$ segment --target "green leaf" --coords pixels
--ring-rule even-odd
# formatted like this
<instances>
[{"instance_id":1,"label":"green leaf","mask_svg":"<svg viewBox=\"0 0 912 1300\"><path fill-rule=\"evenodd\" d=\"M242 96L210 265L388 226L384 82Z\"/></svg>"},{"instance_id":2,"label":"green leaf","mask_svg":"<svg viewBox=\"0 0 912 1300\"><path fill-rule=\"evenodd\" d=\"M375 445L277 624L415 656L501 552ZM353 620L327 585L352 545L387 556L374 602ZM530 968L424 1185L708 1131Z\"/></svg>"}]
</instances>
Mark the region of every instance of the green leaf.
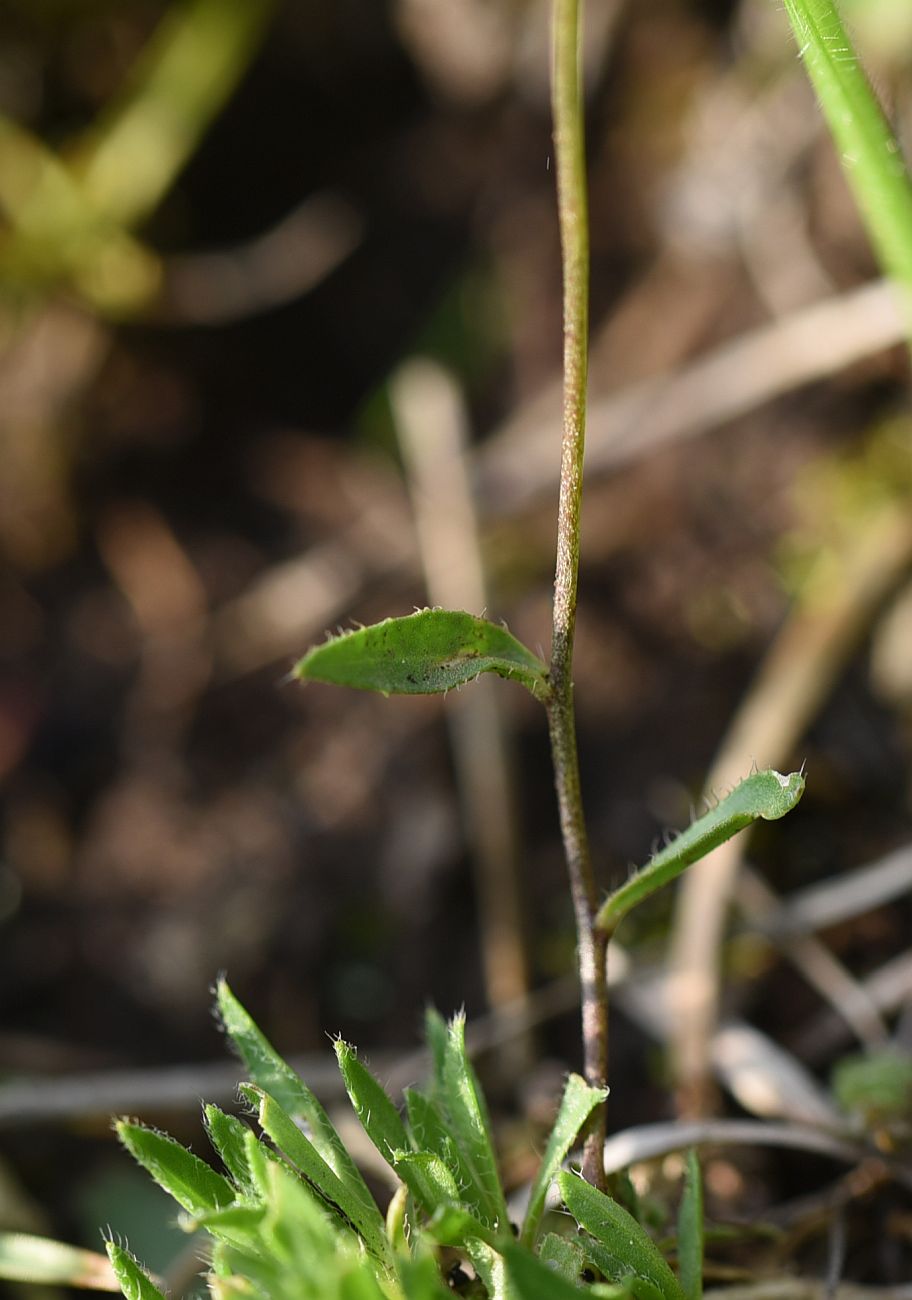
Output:
<instances>
[{"instance_id":1,"label":"green leaf","mask_svg":"<svg viewBox=\"0 0 912 1300\"><path fill-rule=\"evenodd\" d=\"M373 1275L355 1267L355 1269L345 1274L340 1278L338 1292L339 1300L388 1300Z\"/></svg>"},{"instance_id":2,"label":"green leaf","mask_svg":"<svg viewBox=\"0 0 912 1300\"><path fill-rule=\"evenodd\" d=\"M524 1294L518 1289L511 1276L507 1271L505 1261L502 1254L480 1239L475 1238L467 1241L465 1249L477 1275L484 1287L484 1295L491 1300L525 1300Z\"/></svg>"},{"instance_id":3,"label":"green leaf","mask_svg":"<svg viewBox=\"0 0 912 1300\"><path fill-rule=\"evenodd\" d=\"M908 331L912 337L912 188L899 146L875 97L833 0L785 0L785 7L847 176L881 265L903 288Z\"/></svg>"},{"instance_id":4,"label":"green leaf","mask_svg":"<svg viewBox=\"0 0 912 1300\"><path fill-rule=\"evenodd\" d=\"M213 1261L214 1278L211 1287L214 1296L228 1300L239 1293L231 1285L234 1278L252 1282L253 1290L244 1285L240 1295L270 1296L272 1300L299 1300L303 1296L338 1300L340 1280L355 1268L371 1278L379 1267L350 1226L346 1224L316 1196L301 1178L280 1162L250 1152L250 1165L263 1192L263 1214L255 1242L243 1241L244 1218L222 1224L221 1228L235 1229L238 1245L218 1244Z\"/></svg>"},{"instance_id":5,"label":"green leaf","mask_svg":"<svg viewBox=\"0 0 912 1300\"><path fill-rule=\"evenodd\" d=\"M250 1174L254 1202L267 1202L274 1189L274 1169L279 1168L297 1181L300 1177L283 1158L263 1141L251 1129L246 1130L244 1144L244 1154Z\"/></svg>"},{"instance_id":6,"label":"green leaf","mask_svg":"<svg viewBox=\"0 0 912 1300\"><path fill-rule=\"evenodd\" d=\"M447 1149L445 1141L440 1152L434 1149L422 1150L424 1143L417 1143L419 1150L415 1150L396 1107L380 1083L358 1058L355 1048L341 1040L336 1040L336 1051L343 1080L358 1118L376 1149L407 1185L419 1204L430 1214L442 1203L458 1203L460 1199L456 1179L442 1156Z\"/></svg>"},{"instance_id":7,"label":"green leaf","mask_svg":"<svg viewBox=\"0 0 912 1300\"><path fill-rule=\"evenodd\" d=\"M447 1050L448 1034L446 1021L434 1007L428 1006L425 1013L425 1035L431 1056L432 1066L432 1078L434 1086L434 1093L440 1093L444 1086L444 1068Z\"/></svg>"},{"instance_id":8,"label":"green leaf","mask_svg":"<svg viewBox=\"0 0 912 1300\"><path fill-rule=\"evenodd\" d=\"M213 1236L230 1244L245 1249L256 1249L259 1243L263 1222L268 1210L264 1203L256 1205L244 1204L234 1204L223 1209L208 1212L194 1218L191 1223L195 1229L204 1229Z\"/></svg>"},{"instance_id":9,"label":"green leaf","mask_svg":"<svg viewBox=\"0 0 912 1300\"><path fill-rule=\"evenodd\" d=\"M154 1180L178 1202L181 1207L194 1217L230 1204L235 1200L235 1193L230 1183L203 1161L172 1138L155 1130L121 1119L114 1125L119 1138L133 1156L151 1175Z\"/></svg>"},{"instance_id":10,"label":"green leaf","mask_svg":"<svg viewBox=\"0 0 912 1300\"><path fill-rule=\"evenodd\" d=\"M483 1194L471 1192L476 1182L476 1176L471 1165L464 1157L449 1128L440 1106L417 1090L407 1088L405 1093L410 1133L415 1150L431 1152L438 1156L461 1190L458 1199L471 1205L482 1214Z\"/></svg>"},{"instance_id":11,"label":"green leaf","mask_svg":"<svg viewBox=\"0 0 912 1300\"><path fill-rule=\"evenodd\" d=\"M579 1240L588 1265L599 1271L612 1280L613 1284L621 1287L624 1294L637 1300L663 1300L663 1293L653 1282L624 1269L613 1252L593 1238L585 1235Z\"/></svg>"},{"instance_id":12,"label":"green leaf","mask_svg":"<svg viewBox=\"0 0 912 1300\"><path fill-rule=\"evenodd\" d=\"M715 848L758 819L777 820L797 806L805 787L805 777L798 771L785 776L772 769L754 773L743 780L707 814L694 822L661 852L605 900L596 917L596 927L611 933L626 913L677 876L688 866L704 857Z\"/></svg>"},{"instance_id":13,"label":"green leaf","mask_svg":"<svg viewBox=\"0 0 912 1300\"><path fill-rule=\"evenodd\" d=\"M702 1287L704 1240L704 1223L702 1181L699 1161L695 1150L690 1149L687 1154L684 1192L678 1213L678 1268L682 1289L687 1300L702 1300Z\"/></svg>"},{"instance_id":14,"label":"green leaf","mask_svg":"<svg viewBox=\"0 0 912 1300\"><path fill-rule=\"evenodd\" d=\"M378 1208L360 1172L317 1098L266 1039L249 1014L233 994L223 978L217 985L217 1007L224 1028L247 1068L254 1083L271 1097L293 1120L306 1126L313 1146L346 1187L351 1197L360 1203L363 1215L370 1217Z\"/></svg>"},{"instance_id":15,"label":"green leaf","mask_svg":"<svg viewBox=\"0 0 912 1300\"><path fill-rule=\"evenodd\" d=\"M246 1084L241 1087L242 1094L258 1107L258 1120L263 1130L285 1156L300 1172L311 1186L355 1228L370 1251L388 1268L392 1263L392 1252L386 1237L383 1219L375 1202L367 1209L347 1182L343 1181L327 1163L311 1141L305 1136L290 1117L270 1095L255 1085Z\"/></svg>"},{"instance_id":16,"label":"green leaf","mask_svg":"<svg viewBox=\"0 0 912 1300\"><path fill-rule=\"evenodd\" d=\"M474 1240L482 1241L495 1250L500 1243L491 1229L463 1207L455 1205L443 1205L438 1208L432 1216L427 1226L428 1233L441 1244L457 1248L465 1248Z\"/></svg>"},{"instance_id":17,"label":"green leaf","mask_svg":"<svg viewBox=\"0 0 912 1300\"><path fill-rule=\"evenodd\" d=\"M503 1191L500 1182L493 1145L490 1122L481 1088L467 1055L465 1043L465 1015L460 1013L450 1022L443 1066L446 1113L452 1127L453 1138L460 1149L465 1167L469 1171L478 1197L480 1216L502 1231L509 1222ZM468 1199L467 1189L463 1189L463 1199Z\"/></svg>"},{"instance_id":18,"label":"green leaf","mask_svg":"<svg viewBox=\"0 0 912 1300\"><path fill-rule=\"evenodd\" d=\"M53 1286L68 1286L116 1292L120 1287L108 1261L102 1255L47 1238L16 1232L0 1232L0 1279Z\"/></svg>"},{"instance_id":19,"label":"green leaf","mask_svg":"<svg viewBox=\"0 0 912 1300\"><path fill-rule=\"evenodd\" d=\"M246 1153L246 1135L250 1131L244 1123L236 1117L226 1113L213 1104L204 1105L204 1123L211 1143L242 1194L251 1194L254 1189Z\"/></svg>"},{"instance_id":20,"label":"green leaf","mask_svg":"<svg viewBox=\"0 0 912 1300\"><path fill-rule=\"evenodd\" d=\"M438 1155L429 1152L396 1151L393 1155L393 1165L396 1172L412 1193L418 1203L432 1216L441 1206L458 1206L462 1199L454 1176Z\"/></svg>"},{"instance_id":21,"label":"green leaf","mask_svg":"<svg viewBox=\"0 0 912 1300\"><path fill-rule=\"evenodd\" d=\"M502 1251L508 1274L513 1281L522 1300L579 1300L581 1289L564 1278L558 1269L549 1266L534 1256L524 1247L516 1243L508 1243Z\"/></svg>"},{"instance_id":22,"label":"green leaf","mask_svg":"<svg viewBox=\"0 0 912 1300\"><path fill-rule=\"evenodd\" d=\"M578 1241L549 1232L542 1239L538 1256L541 1262L567 1281L575 1284L579 1282L587 1262L586 1257Z\"/></svg>"},{"instance_id":23,"label":"green leaf","mask_svg":"<svg viewBox=\"0 0 912 1300\"><path fill-rule=\"evenodd\" d=\"M601 1271L615 1281L622 1281L628 1274L646 1283L665 1300L684 1300L682 1289L667 1263L650 1237L631 1215L613 1200L574 1174L563 1172L557 1178L564 1204L578 1223L605 1250L597 1252L598 1260L590 1253L589 1244L584 1237L580 1239L580 1244Z\"/></svg>"},{"instance_id":24,"label":"green leaf","mask_svg":"<svg viewBox=\"0 0 912 1300\"><path fill-rule=\"evenodd\" d=\"M413 1149L434 1151L442 1157L447 1149L447 1144L452 1142L446 1124L439 1106L424 1093L417 1089L406 1088L404 1092L409 1132Z\"/></svg>"},{"instance_id":25,"label":"green leaf","mask_svg":"<svg viewBox=\"0 0 912 1300\"><path fill-rule=\"evenodd\" d=\"M581 1129L595 1108L607 1099L608 1088L592 1088L579 1075L571 1074L567 1081L558 1113L548 1141L543 1159L532 1188L520 1237L524 1244L531 1246L534 1242L540 1223L548 1190Z\"/></svg>"},{"instance_id":26,"label":"green leaf","mask_svg":"<svg viewBox=\"0 0 912 1300\"><path fill-rule=\"evenodd\" d=\"M313 680L380 692L385 695L442 693L471 681L485 671L518 681L540 700L546 700L550 692L546 665L503 627L461 611L426 609L404 617L388 619L380 623L342 634L311 650L296 665L292 673L302 680Z\"/></svg>"},{"instance_id":27,"label":"green leaf","mask_svg":"<svg viewBox=\"0 0 912 1300\"><path fill-rule=\"evenodd\" d=\"M152 1282L131 1253L110 1240L106 1245L108 1257L122 1292L126 1300L164 1300L163 1295Z\"/></svg>"},{"instance_id":28,"label":"green leaf","mask_svg":"<svg viewBox=\"0 0 912 1300\"><path fill-rule=\"evenodd\" d=\"M416 1257L401 1259L399 1266L399 1275L405 1300L453 1300L453 1292L442 1283L438 1266L434 1257L425 1251Z\"/></svg>"},{"instance_id":29,"label":"green leaf","mask_svg":"<svg viewBox=\"0 0 912 1300\"><path fill-rule=\"evenodd\" d=\"M398 1111L388 1094L372 1073L359 1061L356 1050L349 1044L339 1039L335 1044L337 1058L344 1083L356 1115L371 1141L383 1158L390 1164L392 1152L407 1150L411 1145Z\"/></svg>"}]
</instances>

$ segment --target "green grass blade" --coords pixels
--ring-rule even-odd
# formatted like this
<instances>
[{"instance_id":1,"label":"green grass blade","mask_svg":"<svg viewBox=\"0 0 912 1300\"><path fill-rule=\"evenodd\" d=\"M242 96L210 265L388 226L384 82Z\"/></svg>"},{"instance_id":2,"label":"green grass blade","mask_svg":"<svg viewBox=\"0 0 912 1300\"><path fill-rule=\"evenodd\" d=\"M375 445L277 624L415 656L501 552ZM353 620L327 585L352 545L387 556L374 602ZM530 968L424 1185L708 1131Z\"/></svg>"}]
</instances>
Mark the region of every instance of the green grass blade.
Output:
<instances>
[{"instance_id":1,"label":"green grass blade","mask_svg":"<svg viewBox=\"0 0 912 1300\"><path fill-rule=\"evenodd\" d=\"M119 1289L118 1280L105 1256L51 1239L18 1232L0 1232L0 1279L50 1286L66 1286L115 1292Z\"/></svg>"},{"instance_id":2,"label":"green grass blade","mask_svg":"<svg viewBox=\"0 0 912 1300\"><path fill-rule=\"evenodd\" d=\"M577 1222L605 1250L598 1252L600 1259L597 1265L611 1280L620 1281L629 1275L644 1282L665 1300L684 1300L683 1291L669 1266L653 1241L632 1216L612 1199L575 1175L564 1172L557 1177L564 1203ZM587 1250L586 1238L580 1238L580 1244Z\"/></svg>"},{"instance_id":3,"label":"green grass blade","mask_svg":"<svg viewBox=\"0 0 912 1300\"><path fill-rule=\"evenodd\" d=\"M547 1144L540 1168L533 1185L520 1237L523 1243L530 1246L534 1243L540 1223L548 1189L573 1145L581 1129L595 1108L607 1098L608 1090L590 1087L579 1075L571 1074L567 1081L558 1113Z\"/></svg>"},{"instance_id":4,"label":"green grass blade","mask_svg":"<svg viewBox=\"0 0 912 1300\"><path fill-rule=\"evenodd\" d=\"M454 1139L460 1149L466 1169L470 1172L483 1210L482 1217L495 1227L503 1230L509 1221L494 1152L490 1121L481 1088L467 1055L465 1043L465 1015L460 1013L450 1022L443 1068L446 1111Z\"/></svg>"},{"instance_id":5,"label":"green grass blade","mask_svg":"<svg viewBox=\"0 0 912 1300\"><path fill-rule=\"evenodd\" d=\"M163 1295L153 1283L131 1253L110 1240L106 1245L109 1260L116 1276L122 1293L127 1300L164 1300Z\"/></svg>"},{"instance_id":6,"label":"green grass blade","mask_svg":"<svg viewBox=\"0 0 912 1300\"><path fill-rule=\"evenodd\" d=\"M806 66L881 265L902 286L908 328L912 337L912 186L896 139L889 127L865 75L833 0L785 0L785 7Z\"/></svg>"},{"instance_id":7,"label":"green grass blade","mask_svg":"<svg viewBox=\"0 0 912 1300\"><path fill-rule=\"evenodd\" d=\"M702 1300L702 1285L704 1242L704 1222L702 1180L699 1162L696 1152L692 1149L688 1151L685 1178L685 1186L678 1217L678 1268L681 1286L687 1300Z\"/></svg>"},{"instance_id":8,"label":"green grass blade","mask_svg":"<svg viewBox=\"0 0 912 1300\"><path fill-rule=\"evenodd\" d=\"M774 820L782 817L797 805L805 788L805 777L798 771L786 776L772 770L764 770L745 778L707 814L694 822L669 845L605 900L597 915L596 926L611 933L625 914L732 836L759 819Z\"/></svg>"},{"instance_id":9,"label":"green grass blade","mask_svg":"<svg viewBox=\"0 0 912 1300\"><path fill-rule=\"evenodd\" d=\"M358 1232L369 1251L387 1267L392 1266L392 1252L386 1237L383 1219L375 1202L366 1207L349 1183L340 1178L282 1107L267 1093L255 1085L247 1084L241 1086L241 1093L257 1107L259 1123L265 1133L312 1187Z\"/></svg>"},{"instance_id":10,"label":"green grass blade","mask_svg":"<svg viewBox=\"0 0 912 1300\"><path fill-rule=\"evenodd\" d=\"M254 1083L273 1098L290 1117L306 1126L313 1146L362 1207L363 1214L369 1217L376 1208L374 1200L362 1176L318 1099L267 1040L249 1014L234 995L225 980L220 980L217 987L217 1007L224 1029L244 1063Z\"/></svg>"},{"instance_id":11,"label":"green grass blade","mask_svg":"<svg viewBox=\"0 0 912 1300\"><path fill-rule=\"evenodd\" d=\"M461 611L428 609L342 634L311 650L296 665L292 673L302 681L313 680L379 692L385 695L442 693L474 680L480 673L491 672L520 682L542 701L548 697L549 689L546 665L501 626Z\"/></svg>"},{"instance_id":12,"label":"green grass blade","mask_svg":"<svg viewBox=\"0 0 912 1300\"><path fill-rule=\"evenodd\" d=\"M235 1199L235 1191L228 1181L186 1148L168 1136L157 1131L122 1119L114 1124L118 1137L137 1162L145 1168L155 1181L176 1200L181 1207L194 1217L231 1204Z\"/></svg>"}]
</instances>

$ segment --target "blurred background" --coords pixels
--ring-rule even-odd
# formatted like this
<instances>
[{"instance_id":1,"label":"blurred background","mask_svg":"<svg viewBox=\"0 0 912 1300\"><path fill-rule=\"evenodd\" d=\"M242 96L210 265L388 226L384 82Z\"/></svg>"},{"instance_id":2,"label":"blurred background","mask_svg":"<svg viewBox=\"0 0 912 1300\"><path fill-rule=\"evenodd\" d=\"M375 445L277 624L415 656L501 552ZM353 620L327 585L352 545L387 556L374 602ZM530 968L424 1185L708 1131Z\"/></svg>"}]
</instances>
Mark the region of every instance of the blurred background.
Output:
<instances>
[{"instance_id":1,"label":"blurred background","mask_svg":"<svg viewBox=\"0 0 912 1300\"><path fill-rule=\"evenodd\" d=\"M453 698L387 700L287 682L293 660L329 630L443 602L502 619L532 647L548 650L559 439L560 288L548 101L548 13L544 0L7 0L0 13L0 1099L0 1219L95 1246L109 1220L156 1269L176 1252L167 1209L109 1140L108 1111L140 1112L193 1139L197 1098L231 1086L193 1070L224 1058L208 991L220 969L283 1051L327 1057L326 1034L340 1032L386 1061L417 1046L425 1003L478 1016L531 1000L534 1030L490 1031L499 1060L554 1062L492 1085L499 1110L534 1121L537 1094L580 1060L572 978L574 942L541 711L517 686L493 681ZM796 814L751 842L751 861L772 895L745 894L747 915L724 948L726 1005L796 1053L818 1080L852 1044L908 1031L912 799L912 531L907 359L897 312L876 268L779 8L763 0L595 0L587 6L586 61L592 240L592 405L575 680L585 792L596 864L606 887L645 859L665 826L684 826L707 778L719 790L751 765L808 766L809 791ZM676 1075L651 1026L628 1007L615 1017L612 1128L672 1114ZM882 101L908 144L912 19L906 0L845 2ZM886 859L893 873L861 877L860 899L814 919L837 973L810 979L776 940L799 923L780 900ZM687 961L682 916L665 898L625 935L648 958ZM166 1097L169 1066L191 1070Z\"/></svg>"}]
</instances>

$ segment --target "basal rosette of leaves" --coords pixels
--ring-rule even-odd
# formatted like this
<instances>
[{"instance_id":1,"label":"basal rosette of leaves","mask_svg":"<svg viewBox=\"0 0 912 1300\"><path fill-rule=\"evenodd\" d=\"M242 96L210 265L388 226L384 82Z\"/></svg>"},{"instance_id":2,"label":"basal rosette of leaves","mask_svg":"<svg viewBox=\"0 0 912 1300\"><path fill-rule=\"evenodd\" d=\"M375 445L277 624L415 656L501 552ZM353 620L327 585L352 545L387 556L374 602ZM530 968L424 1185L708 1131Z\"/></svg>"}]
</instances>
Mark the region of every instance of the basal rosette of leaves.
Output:
<instances>
[{"instance_id":1,"label":"basal rosette of leaves","mask_svg":"<svg viewBox=\"0 0 912 1300\"><path fill-rule=\"evenodd\" d=\"M209 1104L203 1109L207 1134L222 1167L221 1173L164 1133L124 1119L115 1126L123 1145L180 1207L180 1222L189 1233L203 1231L210 1241L208 1287L214 1298L255 1297L265 1300L445 1300L458 1284L466 1294L498 1300L558 1300L580 1294L641 1300L699 1300L703 1234L699 1171L692 1160L682 1203L678 1243L679 1279L645 1229L621 1206L565 1168L580 1130L606 1095L571 1073L520 1224L512 1224L498 1170L485 1099L466 1052L464 1017L449 1022L430 1012L426 1024L432 1076L424 1089L407 1089L402 1113L348 1043L336 1043L339 1066L355 1112L372 1143L401 1181L384 1215L318 1099L272 1047L223 980L217 990L217 1006L224 1028L251 1079L240 1088L252 1114L245 1120ZM163 1291L124 1244L111 1240L107 1251L117 1280L127 1300L162 1300ZM546 1197L554 1185L571 1217L546 1214Z\"/></svg>"}]
</instances>

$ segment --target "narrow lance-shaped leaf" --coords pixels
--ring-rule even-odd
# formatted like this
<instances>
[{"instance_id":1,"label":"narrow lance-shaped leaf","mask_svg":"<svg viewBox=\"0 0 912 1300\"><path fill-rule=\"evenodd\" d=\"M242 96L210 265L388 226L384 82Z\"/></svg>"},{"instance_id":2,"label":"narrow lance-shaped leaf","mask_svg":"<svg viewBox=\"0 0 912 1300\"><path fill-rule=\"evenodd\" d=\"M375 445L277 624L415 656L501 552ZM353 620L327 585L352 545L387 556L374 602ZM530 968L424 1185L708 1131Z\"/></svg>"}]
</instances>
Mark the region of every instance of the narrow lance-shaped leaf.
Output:
<instances>
[{"instance_id":1,"label":"narrow lance-shaped leaf","mask_svg":"<svg viewBox=\"0 0 912 1300\"><path fill-rule=\"evenodd\" d=\"M669 845L607 898L597 914L596 925L601 930L611 932L626 913L676 877L687 867L704 857L715 848L758 819L777 820L797 806L805 787L805 777L799 772L783 775L773 770L764 770L747 777L711 811L694 822Z\"/></svg>"},{"instance_id":2,"label":"narrow lance-shaped leaf","mask_svg":"<svg viewBox=\"0 0 912 1300\"><path fill-rule=\"evenodd\" d=\"M493 1248L497 1247L499 1243L497 1235L485 1224L463 1207L451 1204L446 1204L438 1207L427 1226L428 1233L440 1243L458 1248L465 1248L473 1241L482 1241Z\"/></svg>"},{"instance_id":3,"label":"narrow lance-shaped leaf","mask_svg":"<svg viewBox=\"0 0 912 1300\"><path fill-rule=\"evenodd\" d=\"M579 1075L571 1074L567 1081L558 1113L549 1138L539 1171L533 1185L521 1233L521 1241L530 1246L534 1243L544 1207L547 1191L574 1143L577 1136L596 1106L605 1101L608 1095L608 1088L591 1088Z\"/></svg>"},{"instance_id":4,"label":"narrow lance-shaped leaf","mask_svg":"<svg viewBox=\"0 0 912 1300\"><path fill-rule=\"evenodd\" d=\"M164 1300L163 1295L153 1283L131 1253L110 1240L106 1245L108 1256L123 1295L128 1300Z\"/></svg>"},{"instance_id":5,"label":"narrow lance-shaped leaf","mask_svg":"<svg viewBox=\"0 0 912 1300\"><path fill-rule=\"evenodd\" d=\"M537 699L546 700L550 692L546 665L503 627L461 611L428 609L342 634L311 650L296 665L292 674L301 680L314 680L387 694L440 694L471 681L486 671L521 682Z\"/></svg>"},{"instance_id":6,"label":"narrow lance-shaped leaf","mask_svg":"<svg viewBox=\"0 0 912 1300\"><path fill-rule=\"evenodd\" d=\"M587 1263L585 1254L577 1241L549 1231L542 1239L538 1255L539 1261L568 1282L575 1283L579 1281Z\"/></svg>"},{"instance_id":7,"label":"narrow lance-shaped leaf","mask_svg":"<svg viewBox=\"0 0 912 1300\"><path fill-rule=\"evenodd\" d=\"M204 1108L204 1122L211 1143L221 1158L222 1162L241 1192L249 1194L254 1191L251 1175L246 1156L246 1135L249 1131L246 1125L236 1117L226 1113L213 1104L206 1104Z\"/></svg>"},{"instance_id":8,"label":"narrow lance-shaped leaf","mask_svg":"<svg viewBox=\"0 0 912 1300\"><path fill-rule=\"evenodd\" d=\"M785 0L785 7L829 127L873 243L885 270L903 286L908 331L912 334L912 188L898 142L889 127L859 61L834 0Z\"/></svg>"},{"instance_id":9,"label":"narrow lance-shaped leaf","mask_svg":"<svg viewBox=\"0 0 912 1300\"><path fill-rule=\"evenodd\" d=\"M456 1015L449 1025L444 1071L445 1107L455 1141L460 1148L465 1166L470 1169L484 1209L483 1217L502 1231L508 1220L505 1198L500 1182L493 1145L490 1120L482 1091L466 1051L464 1015Z\"/></svg>"},{"instance_id":10,"label":"narrow lance-shaped leaf","mask_svg":"<svg viewBox=\"0 0 912 1300\"><path fill-rule=\"evenodd\" d=\"M416 1089L406 1089L405 1094L408 1118L408 1126L413 1148L418 1151L428 1151L436 1154L453 1174L460 1189L460 1198L464 1203L473 1205L483 1213L482 1201L473 1197L474 1173L455 1140L441 1106Z\"/></svg>"},{"instance_id":11,"label":"narrow lance-shaped leaf","mask_svg":"<svg viewBox=\"0 0 912 1300\"><path fill-rule=\"evenodd\" d=\"M655 1243L631 1215L613 1200L574 1174L563 1172L557 1178L564 1204L579 1224L603 1250L598 1253L598 1266L604 1271L610 1271L611 1280L621 1281L628 1275L645 1283L649 1295L656 1293L666 1300L685 1300L681 1287ZM587 1250L586 1238L580 1238L580 1245Z\"/></svg>"},{"instance_id":12,"label":"narrow lance-shaped leaf","mask_svg":"<svg viewBox=\"0 0 912 1300\"><path fill-rule=\"evenodd\" d=\"M579 1300L583 1291L561 1276L560 1272L514 1242L505 1246L503 1252L507 1273L523 1300Z\"/></svg>"},{"instance_id":13,"label":"narrow lance-shaped leaf","mask_svg":"<svg viewBox=\"0 0 912 1300\"><path fill-rule=\"evenodd\" d=\"M390 1163L392 1152L408 1149L410 1145L404 1124L395 1105L381 1084L358 1058L355 1048L339 1038L335 1044L337 1058L344 1083L353 1107L368 1136L382 1157Z\"/></svg>"},{"instance_id":14,"label":"narrow lance-shaped leaf","mask_svg":"<svg viewBox=\"0 0 912 1300\"><path fill-rule=\"evenodd\" d=\"M448 1033L446 1022L442 1015L432 1006L427 1006L425 1014L425 1036L431 1056L432 1072L432 1085L429 1095L436 1101L444 1086L444 1071L447 1047Z\"/></svg>"},{"instance_id":15,"label":"narrow lance-shaped leaf","mask_svg":"<svg viewBox=\"0 0 912 1300\"><path fill-rule=\"evenodd\" d=\"M360 1172L335 1129L325 1110L314 1094L284 1060L262 1033L252 1018L235 996L223 978L217 986L217 1007L225 1031L244 1062L254 1083L273 1098L292 1119L306 1123L313 1146L358 1202L364 1215L371 1217L376 1213L376 1204Z\"/></svg>"},{"instance_id":16,"label":"narrow lance-shaped leaf","mask_svg":"<svg viewBox=\"0 0 912 1300\"><path fill-rule=\"evenodd\" d=\"M156 1182L175 1199L182 1208L194 1216L231 1204L235 1197L235 1191L227 1180L187 1149L170 1137L147 1127L121 1120L115 1126L118 1137L137 1161L148 1171Z\"/></svg>"},{"instance_id":17,"label":"narrow lance-shaped leaf","mask_svg":"<svg viewBox=\"0 0 912 1300\"><path fill-rule=\"evenodd\" d=\"M430 1213L442 1199L457 1200L454 1183L438 1156L430 1152L413 1153L406 1129L394 1104L380 1083L358 1059L355 1048L341 1040L336 1040L336 1053L345 1086L361 1125L380 1154L395 1170L408 1186L420 1204Z\"/></svg>"},{"instance_id":18,"label":"narrow lance-shaped leaf","mask_svg":"<svg viewBox=\"0 0 912 1300\"><path fill-rule=\"evenodd\" d=\"M258 1107L258 1118L261 1128L319 1195L338 1211L344 1221L356 1229L369 1251L388 1268L392 1262L392 1254L385 1233L383 1219L375 1202L366 1208L348 1183L339 1177L323 1158L314 1145L273 1098L255 1085L241 1085L241 1094Z\"/></svg>"},{"instance_id":19,"label":"narrow lance-shaped leaf","mask_svg":"<svg viewBox=\"0 0 912 1300\"><path fill-rule=\"evenodd\" d=\"M462 1199L454 1175L440 1157L431 1152L395 1151L393 1155L393 1167L420 1206L430 1215L443 1206L459 1206Z\"/></svg>"}]
</instances>

